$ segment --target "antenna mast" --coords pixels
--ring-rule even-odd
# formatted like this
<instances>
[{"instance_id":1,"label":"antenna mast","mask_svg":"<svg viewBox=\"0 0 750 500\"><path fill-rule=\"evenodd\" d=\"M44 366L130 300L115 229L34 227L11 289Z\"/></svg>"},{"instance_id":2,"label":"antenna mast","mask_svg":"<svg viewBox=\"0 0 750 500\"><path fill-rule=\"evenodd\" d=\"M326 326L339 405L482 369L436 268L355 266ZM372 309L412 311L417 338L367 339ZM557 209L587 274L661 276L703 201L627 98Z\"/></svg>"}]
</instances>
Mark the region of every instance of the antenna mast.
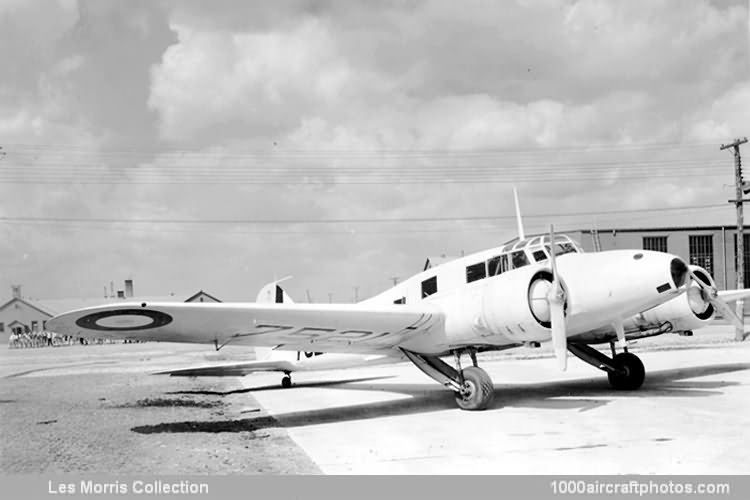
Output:
<instances>
[{"instance_id":1,"label":"antenna mast","mask_svg":"<svg viewBox=\"0 0 750 500\"><path fill-rule=\"evenodd\" d=\"M517 190L515 186L513 188L516 215L517 221L517 227L519 238L519 240L524 240L525 238L524 230L522 222L519 203L518 198Z\"/></svg>"}]
</instances>

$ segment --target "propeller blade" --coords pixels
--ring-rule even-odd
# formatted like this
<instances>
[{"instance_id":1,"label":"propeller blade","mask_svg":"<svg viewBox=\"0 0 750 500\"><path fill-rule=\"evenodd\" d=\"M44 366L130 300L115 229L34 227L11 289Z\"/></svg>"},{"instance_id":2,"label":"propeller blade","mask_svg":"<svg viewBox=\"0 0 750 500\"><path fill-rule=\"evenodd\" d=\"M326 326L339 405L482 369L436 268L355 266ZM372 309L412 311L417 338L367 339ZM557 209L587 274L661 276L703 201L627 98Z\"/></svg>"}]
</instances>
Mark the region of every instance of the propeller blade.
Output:
<instances>
[{"instance_id":1,"label":"propeller blade","mask_svg":"<svg viewBox=\"0 0 750 500\"><path fill-rule=\"evenodd\" d=\"M565 371L567 367L567 341L565 324L564 305L563 301L552 300L550 303L551 325L552 337L553 346L560 370Z\"/></svg>"},{"instance_id":2,"label":"propeller blade","mask_svg":"<svg viewBox=\"0 0 750 500\"><path fill-rule=\"evenodd\" d=\"M553 277L553 281L550 288L548 299L550 310L551 330L553 346L560 370L565 371L567 367L567 340L564 309L565 300L564 293L558 274L554 244L554 228L551 224L550 229L550 260Z\"/></svg>"},{"instance_id":3,"label":"propeller blade","mask_svg":"<svg viewBox=\"0 0 750 500\"><path fill-rule=\"evenodd\" d=\"M732 308L724 301L716 295L709 293L708 299L715 309L719 311L725 319L729 320L735 327L740 329L744 329L744 325L743 322Z\"/></svg>"},{"instance_id":4,"label":"propeller blade","mask_svg":"<svg viewBox=\"0 0 750 500\"><path fill-rule=\"evenodd\" d=\"M721 313L722 317L728 320L737 328L744 329L743 321L737 315L727 303L718 296L718 292L716 288L705 283L694 274L693 271L688 268L688 273L690 278L695 281L704 293L705 298L715 309ZM686 282L686 289L690 287L690 282Z\"/></svg>"}]
</instances>

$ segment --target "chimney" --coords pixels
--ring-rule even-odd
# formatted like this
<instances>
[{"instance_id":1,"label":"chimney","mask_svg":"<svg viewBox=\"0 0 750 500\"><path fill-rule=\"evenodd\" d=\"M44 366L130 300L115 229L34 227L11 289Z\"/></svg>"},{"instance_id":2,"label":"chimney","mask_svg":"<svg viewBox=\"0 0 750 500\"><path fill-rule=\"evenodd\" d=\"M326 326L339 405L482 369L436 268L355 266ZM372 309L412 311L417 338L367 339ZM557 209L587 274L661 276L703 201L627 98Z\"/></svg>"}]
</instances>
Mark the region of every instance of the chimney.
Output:
<instances>
[{"instance_id":1,"label":"chimney","mask_svg":"<svg viewBox=\"0 0 750 500\"><path fill-rule=\"evenodd\" d=\"M126 280L125 281L125 295L127 298L131 298L134 296L133 285L133 281L132 279L128 279Z\"/></svg>"},{"instance_id":2,"label":"chimney","mask_svg":"<svg viewBox=\"0 0 750 500\"><path fill-rule=\"evenodd\" d=\"M117 293L117 298L120 299L124 299L125 297L125 292L122 290L118 290Z\"/></svg>"},{"instance_id":3,"label":"chimney","mask_svg":"<svg viewBox=\"0 0 750 500\"><path fill-rule=\"evenodd\" d=\"M21 299L22 298L22 294L21 289L22 289L22 285L11 285L12 291L12 297L15 298Z\"/></svg>"}]
</instances>

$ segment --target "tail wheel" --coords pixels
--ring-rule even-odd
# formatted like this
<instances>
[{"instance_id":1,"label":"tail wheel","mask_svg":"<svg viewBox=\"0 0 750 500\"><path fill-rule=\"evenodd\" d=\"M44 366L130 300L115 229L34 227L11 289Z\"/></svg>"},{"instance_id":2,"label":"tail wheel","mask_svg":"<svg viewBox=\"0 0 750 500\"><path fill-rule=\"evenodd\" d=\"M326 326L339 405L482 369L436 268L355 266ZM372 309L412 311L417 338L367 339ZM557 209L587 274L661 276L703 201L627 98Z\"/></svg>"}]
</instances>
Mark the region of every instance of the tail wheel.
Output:
<instances>
[{"instance_id":1,"label":"tail wheel","mask_svg":"<svg viewBox=\"0 0 750 500\"><path fill-rule=\"evenodd\" d=\"M492 403L494 396L494 386L492 381L488 374L482 369L477 367L471 366L461 371L464 382L462 390L456 394L456 401L460 408L466 410L484 410Z\"/></svg>"},{"instance_id":2,"label":"tail wheel","mask_svg":"<svg viewBox=\"0 0 750 500\"><path fill-rule=\"evenodd\" d=\"M645 379L645 369L641 359L631 353L623 352L613 357L613 364L617 367L617 371L607 373L611 387L617 390L635 390L641 387Z\"/></svg>"},{"instance_id":3,"label":"tail wheel","mask_svg":"<svg viewBox=\"0 0 750 500\"><path fill-rule=\"evenodd\" d=\"M291 377L289 375L282 377L282 381L281 384L282 388L290 388L292 385Z\"/></svg>"}]
</instances>

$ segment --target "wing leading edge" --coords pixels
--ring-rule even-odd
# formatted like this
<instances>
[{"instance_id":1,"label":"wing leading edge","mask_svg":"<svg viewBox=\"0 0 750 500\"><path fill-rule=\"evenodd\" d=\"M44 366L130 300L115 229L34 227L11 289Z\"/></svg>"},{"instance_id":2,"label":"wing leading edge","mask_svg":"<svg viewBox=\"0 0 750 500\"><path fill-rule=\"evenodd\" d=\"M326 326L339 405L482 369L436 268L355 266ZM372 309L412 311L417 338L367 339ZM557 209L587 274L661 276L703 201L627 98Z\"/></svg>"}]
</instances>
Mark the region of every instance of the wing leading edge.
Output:
<instances>
[{"instance_id":1,"label":"wing leading edge","mask_svg":"<svg viewBox=\"0 0 750 500\"><path fill-rule=\"evenodd\" d=\"M275 304L240 303L125 303L75 310L58 316L48 321L48 328L56 333L90 338L136 339L140 340L215 344L220 347L227 344L273 347L286 350L351 353L381 353L408 342L426 333L444 333L444 316L441 310L431 304L382 306L364 306L356 304Z\"/></svg>"}]
</instances>

